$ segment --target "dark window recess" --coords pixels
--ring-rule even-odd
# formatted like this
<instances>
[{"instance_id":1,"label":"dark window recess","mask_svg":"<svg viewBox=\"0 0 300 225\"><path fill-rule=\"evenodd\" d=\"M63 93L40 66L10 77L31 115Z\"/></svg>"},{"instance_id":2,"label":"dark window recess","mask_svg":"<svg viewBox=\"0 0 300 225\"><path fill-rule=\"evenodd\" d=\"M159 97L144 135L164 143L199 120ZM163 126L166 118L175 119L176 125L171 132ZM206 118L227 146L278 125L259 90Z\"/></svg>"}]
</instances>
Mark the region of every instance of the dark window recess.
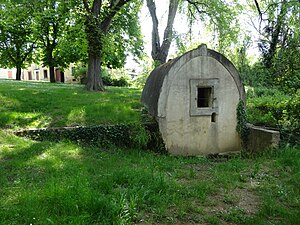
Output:
<instances>
[{"instance_id":1,"label":"dark window recess","mask_svg":"<svg viewBox=\"0 0 300 225\"><path fill-rule=\"evenodd\" d=\"M197 107L200 108L207 107L211 107L212 103L211 99L212 89L211 87L198 87L197 92Z\"/></svg>"},{"instance_id":2,"label":"dark window recess","mask_svg":"<svg viewBox=\"0 0 300 225\"><path fill-rule=\"evenodd\" d=\"M46 70L44 70L44 79L47 79L48 77L48 71Z\"/></svg>"},{"instance_id":3,"label":"dark window recess","mask_svg":"<svg viewBox=\"0 0 300 225\"><path fill-rule=\"evenodd\" d=\"M211 118L211 122L216 122L217 117L216 113L212 113Z\"/></svg>"}]
</instances>

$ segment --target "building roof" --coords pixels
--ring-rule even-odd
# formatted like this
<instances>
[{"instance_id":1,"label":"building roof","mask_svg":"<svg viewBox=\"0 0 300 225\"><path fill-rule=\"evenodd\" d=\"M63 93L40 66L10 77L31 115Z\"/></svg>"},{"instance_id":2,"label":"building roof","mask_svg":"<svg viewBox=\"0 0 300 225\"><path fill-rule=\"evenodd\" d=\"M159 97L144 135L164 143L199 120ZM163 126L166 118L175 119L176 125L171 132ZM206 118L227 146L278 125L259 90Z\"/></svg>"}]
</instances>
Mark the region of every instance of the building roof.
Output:
<instances>
[{"instance_id":1,"label":"building roof","mask_svg":"<svg viewBox=\"0 0 300 225\"><path fill-rule=\"evenodd\" d=\"M150 74L147 80L143 90L141 99L142 103L146 106L149 113L153 116L157 116L158 112L158 103L163 83L165 79L173 65L177 63L183 64L188 63L192 59L199 56L204 56L211 57L215 59L221 63L229 72L233 78L236 84L239 91L240 99L245 102L245 94L244 87L242 83L241 79L237 70L234 66L226 57L219 53L213 50L207 48L206 44L201 44L199 47L184 54L174 59L170 60L166 63L161 65L153 70Z\"/></svg>"}]
</instances>

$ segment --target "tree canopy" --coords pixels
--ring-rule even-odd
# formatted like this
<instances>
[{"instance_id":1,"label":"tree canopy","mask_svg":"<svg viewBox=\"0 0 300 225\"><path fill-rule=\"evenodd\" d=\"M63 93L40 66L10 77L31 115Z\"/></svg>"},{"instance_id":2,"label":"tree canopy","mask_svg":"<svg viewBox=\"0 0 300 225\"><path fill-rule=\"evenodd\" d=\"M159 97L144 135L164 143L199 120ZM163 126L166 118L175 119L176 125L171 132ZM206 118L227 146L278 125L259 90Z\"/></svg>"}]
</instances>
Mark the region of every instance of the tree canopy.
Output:
<instances>
[{"instance_id":1,"label":"tree canopy","mask_svg":"<svg viewBox=\"0 0 300 225\"><path fill-rule=\"evenodd\" d=\"M28 1L22 0L1 0L0 5L0 66L17 68L17 74L16 79L21 79L21 68L34 61L50 67L50 81L55 83L54 67L65 68L72 63L80 61L88 65L87 80L87 90L94 91L103 91L104 87L101 78L101 67L118 68L123 67L126 62L126 57L130 54L138 58L144 55L144 44L141 28L145 24L141 23L140 12L143 2L136 0L32 0ZM276 85L283 86L292 90L298 90L300 77L299 66L300 14L299 9L300 2L296 0L271 0L267 1L247 0L243 2L215 0L210 1L200 0L169 0L166 10L154 0L147 0L143 3L147 5L152 22L152 47L151 56L156 65L166 62L173 42L176 48L176 54L182 54L194 46L199 44L200 37L206 36L207 41L210 46L230 58L244 74L246 82L255 81L263 85ZM247 52L251 46L256 45L262 56L252 68ZM185 33L179 33L177 29L179 20L185 21ZM157 11L166 11L165 23L158 17ZM165 24L161 35L161 24ZM247 17L248 22L242 22Z\"/></svg>"},{"instance_id":2,"label":"tree canopy","mask_svg":"<svg viewBox=\"0 0 300 225\"><path fill-rule=\"evenodd\" d=\"M19 80L21 79L21 68L25 67L26 63L31 62L32 58L32 54L34 49L36 45L37 40L34 34L34 23L32 19L27 15L32 13L32 6L25 1L14 2L10 1L4 1L6 2L1 2L0 7L0 66L10 68L15 67L17 70L16 79ZM25 11L24 9L28 9Z\"/></svg>"}]
</instances>

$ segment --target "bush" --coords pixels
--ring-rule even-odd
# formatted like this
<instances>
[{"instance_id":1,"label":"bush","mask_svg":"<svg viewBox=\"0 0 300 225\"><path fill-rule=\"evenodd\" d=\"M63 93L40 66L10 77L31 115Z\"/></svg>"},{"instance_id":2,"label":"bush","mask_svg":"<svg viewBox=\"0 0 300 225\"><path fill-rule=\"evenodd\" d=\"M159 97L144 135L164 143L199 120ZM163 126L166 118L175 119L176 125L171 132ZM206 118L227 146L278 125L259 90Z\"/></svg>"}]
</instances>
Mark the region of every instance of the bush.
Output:
<instances>
[{"instance_id":1,"label":"bush","mask_svg":"<svg viewBox=\"0 0 300 225\"><path fill-rule=\"evenodd\" d=\"M114 86L123 87L130 86L130 79L127 75L126 77L126 72L122 70L102 69L102 80L105 86Z\"/></svg>"},{"instance_id":2,"label":"bush","mask_svg":"<svg viewBox=\"0 0 300 225\"><path fill-rule=\"evenodd\" d=\"M283 140L290 143L296 144L300 138L300 118L299 114L300 108L300 91L293 95L287 95L276 89L258 88L248 88L247 93L247 121L255 125L258 125L272 127L279 129L281 132Z\"/></svg>"},{"instance_id":3,"label":"bush","mask_svg":"<svg viewBox=\"0 0 300 225\"><path fill-rule=\"evenodd\" d=\"M116 70L104 68L102 68L101 75L102 80L104 85L107 86L114 86L123 87L130 86L130 77L128 77L125 71L126 70ZM82 84L86 84L87 80L87 67L85 66L79 65L73 69L72 74L76 79L80 79L80 83Z\"/></svg>"}]
</instances>

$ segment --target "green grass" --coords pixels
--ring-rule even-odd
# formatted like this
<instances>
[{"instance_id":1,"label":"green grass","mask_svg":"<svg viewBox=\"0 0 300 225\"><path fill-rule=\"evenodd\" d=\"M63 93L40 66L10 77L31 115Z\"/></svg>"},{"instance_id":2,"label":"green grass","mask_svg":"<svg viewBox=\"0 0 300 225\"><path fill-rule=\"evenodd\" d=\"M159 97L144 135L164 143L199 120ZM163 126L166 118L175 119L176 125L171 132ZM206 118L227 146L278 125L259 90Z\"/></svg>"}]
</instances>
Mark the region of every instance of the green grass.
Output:
<instances>
[{"instance_id":1,"label":"green grass","mask_svg":"<svg viewBox=\"0 0 300 225\"><path fill-rule=\"evenodd\" d=\"M99 148L83 146L69 142L38 142L18 137L12 134L12 129L0 130L0 224L162 224L300 224L300 148L288 147L275 151L255 156L207 157L177 157L157 154L138 149ZM94 118L86 113L82 124L132 122L139 120L139 112L133 109L140 107L139 100L140 90L127 88L110 88L106 93L91 93L84 91L81 85L73 85L0 81L1 117L2 127L16 129L24 127L32 127L40 121L40 126L56 126L81 124L75 115L73 122L61 120L58 118L68 118L72 110L85 106L87 111L98 109ZM112 113L105 116L100 105L106 101ZM51 106L40 99L44 89L45 95L43 99L49 101L51 95L54 99ZM114 112L114 105L119 105L121 112ZM33 115L30 120L23 120L24 115ZM13 113L20 113L20 117L13 117ZM37 116L42 114L47 120ZM31 96L22 95L23 91ZM5 115L10 115L7 120Z\"/></svg>"},{"instance_id":2,"label":"green grass","mask_svg":"<svg viewBox=\"0 0 300 225\"><path fill-rule=\"evenodd\" d=\"M135 149L115 149L105 150L89 147L83 147L72 143L64 142L55 143L47 142L36 142L20 138L0 130L0 224L170 224L174 223L183 224L299 224L300 220L300 150L295 148L289 148L259 156L247 157L235 156L228 159L224 158L188 157L173 157L166 155L160 155Z\"/></svg>"},{"instance_id":3,"label":"green grass","mask_svg":"<svg viewBox=\"0 0 300 225\"><path fill-rule=\"evenodd\" d=\"M102 124L131 123L137 121L140 116L139 109L141 108L140 99L141 90L132 88L128 88L108 87L106 92L91 93L86 91L83 85L58 84L27 82L19 82L8 80L0 80L0 128L18 129L23 128L57 127L70 126L80 126Z\"/></svg>"}]
</instances>

